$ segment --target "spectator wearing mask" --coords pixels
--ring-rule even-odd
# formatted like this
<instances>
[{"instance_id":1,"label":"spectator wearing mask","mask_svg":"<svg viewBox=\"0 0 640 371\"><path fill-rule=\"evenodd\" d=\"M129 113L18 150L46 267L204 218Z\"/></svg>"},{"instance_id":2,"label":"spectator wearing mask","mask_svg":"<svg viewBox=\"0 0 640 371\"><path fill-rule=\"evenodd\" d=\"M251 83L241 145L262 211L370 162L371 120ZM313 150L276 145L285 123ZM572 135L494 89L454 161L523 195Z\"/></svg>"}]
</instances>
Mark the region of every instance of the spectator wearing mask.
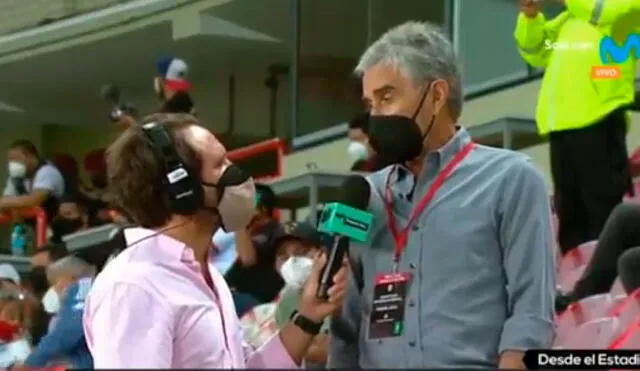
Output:
<instances>
[{"instance_id":1,"label":"spectator wearing mask","mask_svg":"<svg viewBox=\"0 0 640 371\"><path fill-rule=\"evenodd\" d=\"M188 73L188 66L183 60L171 57L159 60L157 64L157 75L154 80L154 87L156 93L162 101L162 106L160 111L166 113L182 113L195 114L195 105L189 93L191 86L187 79Z\"/></svg>"},{"instance_id":2,"label":"spectator wearing mask","mask_svg":"<svg viewBox=\"0 0 640 371\"><path fill-rule=\"evenodd\" d=\"M53 232L52 241L58 243L62 242L62 237L85 229L89 228L89 216L87 212L86 206L82 203L78 197L70 195L64 195L60 200L57 217L51 221L51 227Z\"/></svg>"},{"instance_id":3,"label":"spectator wearing mask","mask_svg":"<svg viewBox=\"0 0 640 371\"><path fill-rule=\"evenodd\" d=\"M593 74L597 67L605 64L600 58L615 58L599 47L607 36L621 43L630 35L640 31L640 3L636 0L603 1L597 0L558 0L567 8L553 19L547 20L540 9L542 1L521 0L521 11L518 17L515 33L518 50L528 64L545 69L538 101L536 118L539 135L549 136L551 171L555 188L559 226L558 237L561 250L565 252L583 243L597 238L611 212L631 188L630 172L625 138L631 105L634 101L634 85L637 53L628 52L629 58L614 61L619 74L618 78L599 78ZM593 45L593 47L569 50L561 45Z\"/></svg>"},{"instance_id":4,"label":"spectator wearing mask","mask_svg":"<svg viewBox=\"0 0 640 371\"><path fill-rule=\"evenodd\" d=\"M370 109L370 142L375 150L392 158L395 164L368 176L370 191L368 208L374 215L369 244L351 244L355 280L351 280L344 305L339 316L332 319L328 368L479 368L524 369L523 356L527 349L549 349L553 335L555 275L549 199L543 177L527 157L520 153L476 144L459 122L463 101L461 78L453 46L440 29L430 23L408 22L388 30L364 52L356 68L363 81L363 97ZM396 301L398 310L386 305L389 299ZM349 326L352 331L339 331L337 324Z\"/></svg>"},{"instance_id":5,"label":"spectator wearing mask","mask_svg":"<svg viewBox=\"0 0 640 371\"><path fill-rule=\"evenodd\" d=\"M261 303L265 303L274 300L284 285L284 282L274 266L276 256L275 251L275 240L282 235L282 228L280 224L275 218L274 214L276 202L276 196L268 185L256 184L257 201L254 214L248 227L235 232L236 251L238 256L236 262L226 275L226 279L230 287L242 293L251 295ZM260 285L255 284L260 281Z\"/></svg>"},{"instance_id":6,"label":"spectator wearing mask","mask_svg":"<svg viewBox=\"0 0 640 371\"><path fill-rule=\"evenodd\" d=\"M89 291L96 273L94 267L74 256L68 256L53 263L47 267L47 274L51 285L47 292L42 299L43 306L46 311L55 316L49 331L42 339L25 361L23 366L32 367L44 367L48 365L57 363L66 365L70 368L93 369L93 362L85 341L82 325L82 319L85 298Z\"/></svg>"},{"instance_id":7,"label":"spectator wearing mask","mask_svg":"<svg viewBox=\"0 0 640 371\"><path fill-rule=\"evenodd\" d=\"M276 267L286 284L279 297L275 317L278 328L282 328L297 309L304 285L311 272L314 257L323 252L323 241L321 235L311 224L290 222L284 225L285 235L276 242ZM305 357L305 365L309 368L322 368L327 360L329 320L325 319L320 333L316 336Z\"/></svg>"},{"instance_id":8,"label":"spectator wearing mask","mask_svg":"<svg viewBox=\"0 0 640 371\"><path fill-rule=\"evenodd\" d=\"M31 349L28 338L27 327L28 329L26 312L23 301L11 292L0 290L0 367L7 368L17 365L24 361L30 353Z\"/></svg>"},{"instance_id":9,"label":"spectator wearing mask","mask_svg":"<svg viewBox=\"0 0 640 371\"><path fill-rule=\"evenodd\" d=\"M57 201L63 194L65 190L65 183L62 175L56 167L41 158L34 144L26 140L18 140L10 145L7 157L9 161L8 166L9 177L0 201L0 213L33 207L42 207L50 218L55 214L57 207Z\"/></svg>"},{"instance_id":10,"label":"spectator wearing mask","mask_svg":"<svg viewBox=\"0 0 640 371\"><path fill-rule=\"evenodd\" d=\"M334 277L335 284L329 291L329 301L316 299L317 282L326 257L322 256L316 260L294 319L260 349L253 350L243 345L239 319L236 315L230 291L224 279L209 261L212 235L220 226L229 231L243 230L250 222L255 206L255 190L252 179L226 158L226 150L214 135L190 115L160 114L146 118L141 125L128 129L109 147L107 161L110 187L118 204L138 227L124 230L127 247L108 263L97 278L87 299L84 317L85 334L97 368L223 368L228 369L257 368L296 368L301 362L323 319L338 308L346 285L347 270L344 266ZM166 180L169 174L178 175L170 188Z\"/></svg>"},{"instance_id":11,"label":"spectator wearing mask","mask_svg":"<svg viewBox=\"0 0 640 371\"><path fill-rule=\"evenodd\" d=\"M30 305L29 310L33 319L30 331L33 339L33 344L37 344L43 336L47 333L51 317L43 308L40 304L43 297L48 290L49 286L46 270L49 265L67 256L68 252L66 248L63 244L57 244L51 243L39 249L31 256L31 269L29 273L29 284L32 292L36 299L36 305Z\"/></svg>"}]
</instances>

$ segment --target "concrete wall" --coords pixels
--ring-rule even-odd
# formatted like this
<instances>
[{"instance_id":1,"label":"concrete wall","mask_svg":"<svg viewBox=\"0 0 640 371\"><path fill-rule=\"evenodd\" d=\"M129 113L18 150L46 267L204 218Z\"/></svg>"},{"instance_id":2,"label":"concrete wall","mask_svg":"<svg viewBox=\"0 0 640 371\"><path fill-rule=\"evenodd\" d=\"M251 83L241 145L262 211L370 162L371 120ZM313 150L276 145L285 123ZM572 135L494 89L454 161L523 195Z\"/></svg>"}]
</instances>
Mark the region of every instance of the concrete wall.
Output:
<instances>
[{"instance_id":1,"label":"concrete wall","mask_svg":"<svg viewBox=\"0 0 640 371\"><path fill-rule=\"evenodd\" d=\"M79 14L126 2L132 0L2 0L0 3L0 35L35 27L37 24L45 19L55 19L71 15Z\"/></svg>"}]
</instances>

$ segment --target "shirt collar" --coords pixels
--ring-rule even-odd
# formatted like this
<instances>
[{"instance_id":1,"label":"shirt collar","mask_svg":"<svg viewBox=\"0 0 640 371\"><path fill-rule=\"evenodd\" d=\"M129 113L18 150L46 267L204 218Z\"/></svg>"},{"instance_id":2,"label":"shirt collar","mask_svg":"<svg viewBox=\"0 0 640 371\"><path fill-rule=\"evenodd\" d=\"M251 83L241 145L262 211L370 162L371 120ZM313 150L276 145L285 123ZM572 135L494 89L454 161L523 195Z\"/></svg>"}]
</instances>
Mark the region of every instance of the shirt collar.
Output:
<instances>
[{"instance_id":1,"label":"shirt collar","mask_svg":"<svg viewBox=\"0 0 640 371\"><path fill-rule=\"evenodd\" d=\"M154 251L150 253L158 260L168 259L172 261L195 262L195 256L194 251L183 243L163 233L154 230L138 227L133 228L128 228L124 230L124 234L128 246L145 245L149 245Z\"/></svg>"}]
</instances>

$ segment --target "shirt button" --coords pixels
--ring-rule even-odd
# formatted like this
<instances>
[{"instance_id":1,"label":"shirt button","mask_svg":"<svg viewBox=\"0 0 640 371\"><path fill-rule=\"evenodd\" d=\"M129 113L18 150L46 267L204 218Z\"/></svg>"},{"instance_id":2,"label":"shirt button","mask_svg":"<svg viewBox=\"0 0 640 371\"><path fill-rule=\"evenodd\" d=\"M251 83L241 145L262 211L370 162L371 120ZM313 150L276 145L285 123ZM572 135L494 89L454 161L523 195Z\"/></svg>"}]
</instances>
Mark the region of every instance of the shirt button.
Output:
<instances>
[{"instance_id":1,"label":"shirt button","mask_svg":"<svg viewBox=\"0 0 640 371\"><path fill-rule=\"evenodd\" d=\"M419 230L419 226L417 225L413 225L412 228L413 231L417 231Z\"/></svg>"},{"instance_id":2,"label":"shirt button","mask_svg":"<svg viewBox=\"0 0 640 371\"><path fill-rule=\"evenodd\" d=\"M409 266L411 269L416 269L416 265L412 263L410 263Z\"/></svg>"},{"instance_id":3,"label":"shirt button","mask_svg":"<svg viewBox=\"0 0 640 371\"><path fill-rule=\"evenodd\" d=\"M409 345L410 347L414 347L416 346L416 342L412 340L413 341L409 341Z\"/></svg>"},{"instance_id":4,"label":"shirt button","mask_svg":"<svg viewBox=\"0 0 640 371\"><path fill-rule=\"evenodd\" d=\"M410 300L409 302L409 306L411 307L415 307L415 302L414 300Z\"/></svg>"},{"instance_id":5,"label":"shirt button","mask_svg":"<svg viewBox=\"0 0 640 371\"><path fill-rule=\"evenodd\" d=\"M378 345L382 345L383 343L384 342L380 339L377 341Z\"/></svg>"}]
</instances>

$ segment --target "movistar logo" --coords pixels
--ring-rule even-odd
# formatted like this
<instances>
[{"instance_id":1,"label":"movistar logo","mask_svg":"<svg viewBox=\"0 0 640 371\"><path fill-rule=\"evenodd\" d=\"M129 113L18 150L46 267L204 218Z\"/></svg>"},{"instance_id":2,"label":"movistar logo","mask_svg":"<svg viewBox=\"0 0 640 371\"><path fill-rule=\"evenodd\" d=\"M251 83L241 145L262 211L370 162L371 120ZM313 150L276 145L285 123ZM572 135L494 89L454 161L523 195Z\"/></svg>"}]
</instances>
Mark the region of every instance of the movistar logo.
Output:
<instances>
[{"instance_id":1,"label":"movistar logo","mask_svg":"<svg viewBox=\"0 0 640 371\"><path fill-rule=\"evenodd\" d=\"M600 45L600 57L603 64L613 63L618 64L623 63L633 56L638 59L640 59L640 34L636 33L637 34L630 34L626 39L622 46L618 45L615 40L607 36L602 39Z\"/></svg>"}]
</instances>

